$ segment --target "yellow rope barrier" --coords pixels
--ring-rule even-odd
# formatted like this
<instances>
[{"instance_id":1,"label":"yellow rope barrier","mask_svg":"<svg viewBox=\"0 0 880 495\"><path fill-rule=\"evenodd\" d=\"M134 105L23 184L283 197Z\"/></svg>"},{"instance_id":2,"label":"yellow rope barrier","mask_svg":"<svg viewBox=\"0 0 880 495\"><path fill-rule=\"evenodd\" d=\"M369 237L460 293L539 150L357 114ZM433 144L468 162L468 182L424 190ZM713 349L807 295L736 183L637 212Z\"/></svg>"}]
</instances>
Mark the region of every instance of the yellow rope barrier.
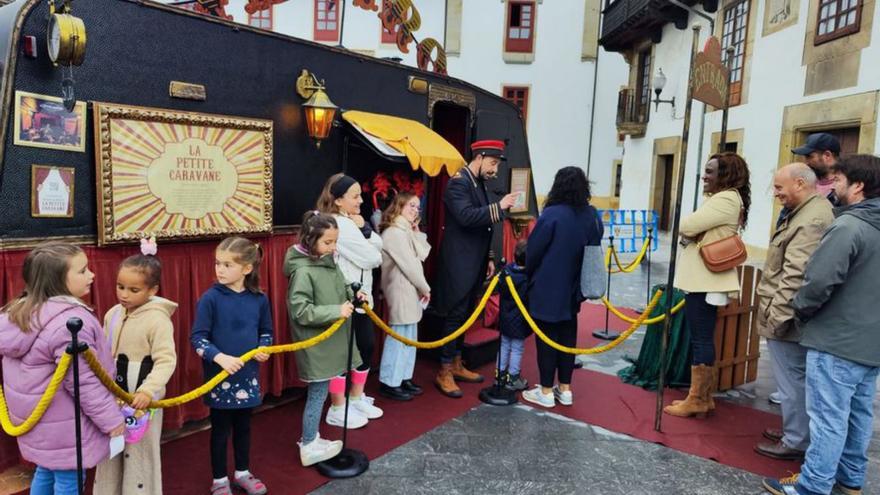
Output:
<instances>
[{"instance_id":1,"label":"yellow rope barrier","mask_svg":"<svg viewBox=\"0 0 880 495\"><path fill-rule=\"evenodd\" d=\"M447 336L438 340L430 342L421 342L409 339L398 334L376 315L370 307L366 305L363 306L367 314L375 324L393 338L407 345L421 349L428 349L440 347L457 338L471 327L485 307L498 282L497 274L491 281L487 289L480 302L470 317L458 329Z\"/></svg>"},{"instance_id":2,"label":"yellow rope barrier","mask_svg":"<svg viewBox=\"0 0 880 495\"><path fill-rule=\"evenodd\" d=\"M516 304L533 331L548 345L562 352L574 354L597 354L614 348L633 333L643 324L655 323L662 320L664 315L649 319L647 317L659 301L662 291L657 291L644 312L636 319L625 316L604 297L603 302L615 315L632 325L617 338L602 346L591 348L574 348L561 345L553 341L543 333L528 313L511 279L507 276L507 283ZM12 423L3 393L0 386L0 424L5 432L11 436L19 436L27 433L39 422L55 395L70 365L72 355L64 354L50 382L30 416L20 426ZM362 306L373 322L392 337L408 345L421 349L437 348L457 338L470 328L484 309L499 280L497 274L491 281L480 302L466 322L454 332L444 338L430 342L419 342L404 337L394 332L366 303ZM301 342L256 348L239 357L246 364L258 353L274 354L301 350L318 344L326 340L342 326L346 319L339 319L321 334ZM221 371L198 388L176 397L151 402L148 408L169 408L191 401L207 393L230 375L225 371ZM133 399L133 395L120 388L101 365L93 351L89 348L83 355L86 361L103 385L117 397L129 404ZM673 313L677 312L684 304L683 300L672 309ZM642 252L632 266L636 265L645 251L644 247Z\"/></svg>"},{"instance_id":3,"label":"yellow rope barrier","mask_svg":"<svg viewBox=\"0 0 880 495\"><path fill-rule=\"evenodd\" d=\"M255 348L239 357L245 364L252 359L256 354L261 352L269 354L273 354L298 351L318 344L327 339L339 329L346 319L339 319L325 331L318 335L309 339L295 343ZM207 393L230 375L225 371L221 371L201 386L187 393L171 398L151 402L148 408L170 408L191 401ZM95 355L90 349L83 354L92 370L103 384L117 397L130 404L134 396L119 387L103 368Z\"/></svg>"},{"instance_id":4,"label":"yellow rope barrier","mask_svg":"<svg viewBox=\"0 0 880 495\"><path fill-rule=\"evenodd\" d=\"M561 352L572 354L598 354L612 349L620 344L641 326L658 302L663 291L657 291L654 295L646 309L627 330L623 332L614 340L604 345L591 348L574 348L561 345L552 340L543 333L534 321L523 304L521 299L517 292L512 280L507 276L507 284L517 306L531 328L539 338L551 347Z\"/></svg>"},{"instance_id":5,"label":"yellow rope barrier","mask_svg":"<svg viewBox=\"0 0 880 495\"><path fill-rule=\"evenodd\" d=\"M602 297L601 301L615 316L628 323L633 323L638 319L629 317L624 314L609 301L606 297ZM642 324L648 325L660 322L665 319L665 313L655 317L644 320ZM672 308L672 314L677 313L685 304L685 300L682 300Z\"/></svg>"},{"instance_id":6,"label":"yellow rope barrier","mask_svg":"<svg viewBox=\"0 0 880 495\"><path fill-rule=\"evenodd\" d=\"M618 257L618 253L612 244L606 252L604 263L605 263L606 269L613 273L621 273L619 272L629 273L635 270L636 268L642 261L647 252L652 241L651 237L647 237L637 256L630 264L623 266ZM609 268L612 254L617 268Z\"/></svg>"},{"instance_id":7,"label":"yellow rope barrier","mask_svg":"<svg viewBox=\"0 0 880 495\"><path fill-rule=\"evenodd\" d=\"M6 434L15 437L23 435L29 432L40 420L49 406L56 393L58 388L63 380L70 365L72 356L66 353L62 356L50 382L34 409L26 420L19 425L14 425L11 420L2 387L0 387L0 424Z\"/></svg>"}]
</instances>

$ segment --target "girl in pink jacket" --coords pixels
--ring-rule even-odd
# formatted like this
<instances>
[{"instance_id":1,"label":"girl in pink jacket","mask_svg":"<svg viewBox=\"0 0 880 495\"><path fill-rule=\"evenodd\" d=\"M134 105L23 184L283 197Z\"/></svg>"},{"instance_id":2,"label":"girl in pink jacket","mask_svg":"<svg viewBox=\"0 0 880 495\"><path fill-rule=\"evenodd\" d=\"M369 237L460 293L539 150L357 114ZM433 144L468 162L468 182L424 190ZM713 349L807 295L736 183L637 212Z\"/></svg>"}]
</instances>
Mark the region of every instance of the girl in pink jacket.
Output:
<instances>
[{"instance_id":1,"label":"girl in pink jacket","mask_svg":"<svg viewBox=\"0 0 880 495\"><path fill-rule=\"evenodd\" d=\"M26 292L0 309L0 352L2 356L3 386L11 418L15 424L21 424L33 411L72 339L66 325L69 318L78 317L84 322L78 335L79 341L88 344L106 370L113 370L113 362L109 342L93 312L80 299L89 292L94 276L88 268L88 258L79 247L59 242L47 242L38 246L27 255L23 267ZM77 486L72 366L42 418L30 432L18 437L18 444L23 458L37 465L30 495L57 494L77 494ZM109 456L109 439L124 432L124 419L114 397L99 381L81 356L79 366L79 377L82 414L83 468L91 468Z\"/></svg>"}]
</instances>

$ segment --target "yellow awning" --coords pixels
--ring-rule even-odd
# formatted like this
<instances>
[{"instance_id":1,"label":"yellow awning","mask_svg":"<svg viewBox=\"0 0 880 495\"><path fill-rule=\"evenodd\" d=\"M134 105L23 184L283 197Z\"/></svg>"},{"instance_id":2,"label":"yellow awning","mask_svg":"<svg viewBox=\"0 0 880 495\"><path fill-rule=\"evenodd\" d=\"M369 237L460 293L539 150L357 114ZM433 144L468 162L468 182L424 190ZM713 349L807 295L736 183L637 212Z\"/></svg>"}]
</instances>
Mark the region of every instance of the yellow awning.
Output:
<instances>
[{"instance_id":1,"label":"yellow awning","mask_svg":"<svg viewBox=\"0 0 880 495\"><path fill-rule=\"evenodd\" d=\"M467 163L462 156L451 144L438 134L426 126L416 121L387 115L356 111L346 111L341 115L344 119L367 133L380 139L388 145L404 154L414 170L420 169L430 176L436 176L440 173L442 166L446 166L446 173L452 176Z\"/></svg>"}]
</instances>

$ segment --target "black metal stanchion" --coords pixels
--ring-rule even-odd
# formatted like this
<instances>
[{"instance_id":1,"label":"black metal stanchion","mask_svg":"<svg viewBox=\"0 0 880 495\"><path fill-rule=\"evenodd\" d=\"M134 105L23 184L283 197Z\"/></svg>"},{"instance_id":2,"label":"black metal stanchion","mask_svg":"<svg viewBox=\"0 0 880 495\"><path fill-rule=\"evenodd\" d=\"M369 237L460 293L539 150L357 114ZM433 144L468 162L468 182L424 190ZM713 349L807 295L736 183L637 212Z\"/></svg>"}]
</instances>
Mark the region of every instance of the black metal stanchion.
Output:
<instances>
[{"instance_id":1,"label":"black metal stanchion","mask_svg":"<svg viewBox=\"0 0 880 495\"><path fill-rule=\"evenodd\" d=\"M324 476L330 478L350 478L360 475L368 469L369 461L366 455L361 451L346 447L347 439L347 425L349 406L352 361L354 342L354 329L352 328L349 336L345 390L345 408L343 426L343 448L338 455L328 460L316 464L318 471ZM353 303L357 307L360 302L357 295L361 288L361 283L355 282L351 284L354 295Z\"/></svg>"},{"instance_id":2,"label":"black metal stanchion","mask_svg":"<svg viewBox=\"0 0 880 495\"><path fill-rule=\"evenodd\" d=\"M516 391L508 389L505 384L501 375L500 362L501 347L500 340L501 338L499 334L499 347L496 356L496 371L497 375L494 384L482 389L479 394L479 399L484 403L497 406L506 406L516 404L518 401L516 397ZM505 270L504 281L499 281L499 283L505 283L508 278L507 272Z\"/></svg>"},{"instance_id":3,"label":"black metal stanchion","mask_svg":"<svg viewBox=\"0 0 880 495\"><path fill-rule=\"evenodd\" d=\"M79 368L78 357L80 353L84 352L88 349L88 345L78 341L78 332L84 327L81 318L73 317L66 321L67 328L71 334L71 344L66 348L66 352L72 355L73 383L74 397L75 436L77 471L77 484L78 494L82 495L84 492L84 478L82 448L81 413L80 399Z\"/></svg>"},{"instance_id":4,"label":"black metal stanchion","mask_svg":"<svg viewBox=\"0 0 880 495\"><path fill-rule=\"evenodd\" d=\"M609 332L609 316L610 310L606 305L605 318L605 327L592 333L593 337L603 340L614 340L618 338L619 334ZM609 237L609 243L611 251L612 251L608 258L607 270L606 296L610 303L612 266L612 259L614 256L614 236L612 233Z\"/></svg>"}]
</instances>

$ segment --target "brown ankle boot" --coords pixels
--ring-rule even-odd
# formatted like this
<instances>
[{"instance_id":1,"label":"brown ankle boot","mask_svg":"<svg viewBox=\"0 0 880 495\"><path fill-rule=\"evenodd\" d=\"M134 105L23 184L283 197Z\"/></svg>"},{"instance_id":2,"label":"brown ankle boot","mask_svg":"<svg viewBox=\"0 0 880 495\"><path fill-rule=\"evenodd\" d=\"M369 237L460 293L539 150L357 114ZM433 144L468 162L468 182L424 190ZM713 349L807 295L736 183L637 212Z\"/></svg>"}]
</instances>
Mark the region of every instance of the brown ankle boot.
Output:
<instances>
[{"instance_id":1,"label":"brown ankle boot","mask_svg":"<svg viewBox=\"0 0 880 495\"><path fill-rule=\"evenodd\" d=\"M463 364L460 355L454 358L452 365L452 373L455 380L470 383L482 383L484 380L484 376L466 369Z\"/></svg>"},{"instance_id":2,"label":"brown ankle boot","mask_svg":"<svg viewBox=\"0 0 880 495\"><path fill-rule=\"evenodd\" d=\"M438 389L445 395L452 398L461 398L463 394L459 387L457 386L453 377L452 368L452 364L441 364L441 368L434 381Z\"/></svg>"},{"instance_id":3,"label":"brown ankle boot","mask_svg":"<svg viewBox=\"0 0 880 495\"><path fill-rule=\"evenodd\" d=\"M670 405L664 408L664 413L681 417L688 417L693 416L704 417L709 410L709 391L711 386L712 368L705 365L691 366L691 385L687 398L677 404Z\"/></svg>"},{"instance_id":4,"label":"brown ankle boot","mask_svg":"<svg viewBox=\"0 0 880 495\"><path fill-rule=\"evenodd\" d=\"M708 397L708 403L709 411L715 411L715 404L713 396L714 391L717 389L718 375L718 369L714 366L710 368L711 374L709 384L710 386L707 397ZM673 406L676 406L684 402L684 400L674 400L672 403Z\"/></svg>"}]
</instances>

